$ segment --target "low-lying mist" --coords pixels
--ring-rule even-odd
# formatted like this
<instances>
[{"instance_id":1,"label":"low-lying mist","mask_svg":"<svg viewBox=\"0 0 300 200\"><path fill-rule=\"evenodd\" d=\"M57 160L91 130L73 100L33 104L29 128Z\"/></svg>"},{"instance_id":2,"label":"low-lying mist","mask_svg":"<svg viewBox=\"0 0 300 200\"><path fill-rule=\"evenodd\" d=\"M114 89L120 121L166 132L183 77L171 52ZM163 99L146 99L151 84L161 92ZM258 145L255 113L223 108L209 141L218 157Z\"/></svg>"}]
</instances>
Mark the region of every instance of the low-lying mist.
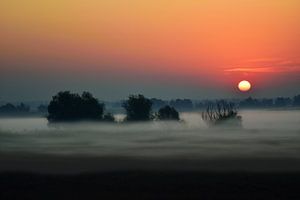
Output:
<instances>
[{"instance_id":1,"label":"low-lying mist","mask_svg":"<svg viewBox=\"0 0 300 200\"><path fill-rule=\"evenodd\" d=\"M167 160L168 159L185 159L192 160L215 159L248 159L258 158L265 159L272 159L281 158L300 159L300 111L243 111L240 113L243 119L243 128L236 129L232 128L208 128L202 120L200 113L181 113L182 122L158 122L136 123L92 123L86 122L57 126L48 126L46 120L42 118L8 119L0 119L0 153L2 156L7 153L14 153L14 155L27 153L47 155L97 157L128 157L145 159L146 158ZM123 116L118 116L120 120Z\"/></svg>"}]
</instances>

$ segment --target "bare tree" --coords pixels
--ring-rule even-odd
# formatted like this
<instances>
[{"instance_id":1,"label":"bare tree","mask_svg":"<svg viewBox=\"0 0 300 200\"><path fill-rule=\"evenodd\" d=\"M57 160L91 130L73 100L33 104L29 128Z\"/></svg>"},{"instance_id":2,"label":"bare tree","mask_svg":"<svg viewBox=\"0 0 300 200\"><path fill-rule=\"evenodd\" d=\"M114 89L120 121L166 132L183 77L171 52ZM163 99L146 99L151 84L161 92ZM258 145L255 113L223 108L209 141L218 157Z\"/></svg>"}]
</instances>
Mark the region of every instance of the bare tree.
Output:
<instances>
[{"instance_id":1,"label":"bare tree","mask_svg":"<svg viewBox=\"0 0 300 200\"><path fill-rule=\"evenodd\" d=\"M208 105L205 111L202 112L202 119L209 125L215 125L222 124L226 121L230 120L234 120L238 123L235 124L240 124L241 120L241 117L237 115L238 113L236 108L233 103L226 102L225 100L219 100L221 101L216 101L218 102L208 104Z\"/></svg>"}]
</instances>

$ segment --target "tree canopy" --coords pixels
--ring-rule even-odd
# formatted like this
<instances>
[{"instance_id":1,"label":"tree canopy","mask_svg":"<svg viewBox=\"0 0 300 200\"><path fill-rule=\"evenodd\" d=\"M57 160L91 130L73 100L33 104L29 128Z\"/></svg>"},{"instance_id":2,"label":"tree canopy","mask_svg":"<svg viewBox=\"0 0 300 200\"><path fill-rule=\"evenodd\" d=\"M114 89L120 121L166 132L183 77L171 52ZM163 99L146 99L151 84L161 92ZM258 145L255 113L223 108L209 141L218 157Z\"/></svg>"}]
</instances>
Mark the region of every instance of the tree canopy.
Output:
<instances>
[{"instance_id":1,"label":"tree canopy","mask_svg":"<svg viewBox=\"0 0 300 200\"><path fill-rule=\"evenodd\" d=\"M137 95L130 95L128 99L128 100L125 101L122 106L126 111L126 121L146 121L151 119L152 104L151 100L148 99L143 96L144 95L139 94Z\"/></svg>"},{"instance_id":2,"label":"tree canopy","mask_svg":"<svg viewBox=\"0 0 300 200\"><path fill-rule=\"evenodd\" d=\"M158 113L157 114L157 118L160 120L177 120L178 122L179 118L179 114L177 110L173 107L166 105L168 106L165 106L159 109Z\"/></svg>"},{"instance_id":3,"label":"tree canopy","mask_svg":"<svg viewBox=\"0 0 300 200\"><path fill-rule=\"evenodd\" d=\"M87 92L83 92L81 96L78 94L68 92L70 91L59 92L59 93L53 97L48 107L48 120L53 122L58 121L65 121L88 120L102 120L104 111L104 104L100 103L97 99L93 97L91 93Z\"/></svg>"}]
</instances>

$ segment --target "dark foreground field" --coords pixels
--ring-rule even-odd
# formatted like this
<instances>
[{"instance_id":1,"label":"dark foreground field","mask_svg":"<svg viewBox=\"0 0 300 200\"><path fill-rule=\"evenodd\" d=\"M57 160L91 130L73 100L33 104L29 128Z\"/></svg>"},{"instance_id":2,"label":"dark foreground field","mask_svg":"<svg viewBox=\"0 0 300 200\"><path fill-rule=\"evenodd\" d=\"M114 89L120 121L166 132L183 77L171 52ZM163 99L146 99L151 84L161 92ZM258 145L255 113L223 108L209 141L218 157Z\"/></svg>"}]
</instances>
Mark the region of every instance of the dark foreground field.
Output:
<instances>
[{"instance_id":1,"label":"dark foreground field","mask_svg":"<svg viewBox=\"0 0 300 200\"><path fill-rule=\"evenodd\" d=\"M164 171L113 171L115 172L90 173L71 175L51 175L27 173L0 173L0 200L11 199L42 199L40 200L53 199L237 199L241 200L250 199L300 199L300 173L267 173L253 172L249 173L241 172L230 173L226 172L192 172L174 171L170 172Z\"/></svg>"},{"instance_id":2,"label":"dark foreground field","mask_svg":"<svg viewBox=\"0 0 300 200\"><path fill-rule=\"evenodd\" d=\"M217 158L213 159L165 158L142 158L108 157L70 156L40 155L15 153L0 154L0 200L13 199L43 200L70 199L152 199L234 199L242 200L253 199L267 199L275 200L300 199L300 160L291 158L249 158L245 159L239 158L233 159Z\"/></svg>"}]
</instances>

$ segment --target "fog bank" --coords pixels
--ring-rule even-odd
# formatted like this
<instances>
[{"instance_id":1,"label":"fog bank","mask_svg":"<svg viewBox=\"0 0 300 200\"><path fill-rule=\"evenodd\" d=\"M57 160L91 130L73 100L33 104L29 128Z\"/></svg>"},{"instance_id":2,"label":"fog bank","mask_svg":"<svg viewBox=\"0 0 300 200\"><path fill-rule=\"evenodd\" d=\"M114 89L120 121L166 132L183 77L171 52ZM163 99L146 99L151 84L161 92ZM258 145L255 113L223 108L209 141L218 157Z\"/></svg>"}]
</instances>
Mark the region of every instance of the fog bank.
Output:
<instances>
[{"instance_id":1,"label":"fog bank","mask_svg":"<svg viewBox=\"0 0 300 200\"><path fill-rule=\"evenodd\" d=\"M241 112L243 119L243 128L239 129L209 128L202 122L200 113L186 113L180 114L184 122L162 122L101 124L103 123L81 123L56 127L47 126L47 120L38 118L32 119L0 119L0 154L1 170L14 169L18 170L25 169L43 169L63 171L68 171L120 169L143 169L147 168L158 169L165 168L170 169L183 169L198 170L203 169L226 170L300 170L300 111L261 111L245 111Z\"/></svg>"}]
</instances>

